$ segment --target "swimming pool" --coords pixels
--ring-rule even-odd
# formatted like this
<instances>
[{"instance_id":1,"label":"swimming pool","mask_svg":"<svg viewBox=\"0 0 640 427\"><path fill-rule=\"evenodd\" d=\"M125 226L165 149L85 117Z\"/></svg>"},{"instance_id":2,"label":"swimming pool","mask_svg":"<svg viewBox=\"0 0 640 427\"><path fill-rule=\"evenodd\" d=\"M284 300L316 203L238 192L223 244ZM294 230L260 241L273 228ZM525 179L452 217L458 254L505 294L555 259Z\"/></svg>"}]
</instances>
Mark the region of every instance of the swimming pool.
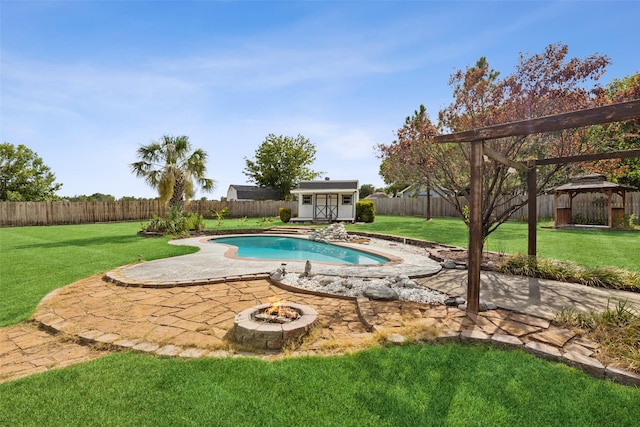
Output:
<instances>
[{"instance_id":1,"label":"swimming pool","mask_svg":"<svg viewBox=\"0 0 640 427\"><path fill-rule=\"evenodd\" d=\"M390 262L387 258L367 252L336 245L312 241L298 238L277 236L255 236L235 236L212 239L208 240L213 243L219 243L238 247L237 256L244 258L253 258L273 260L285 260L310 261L345 264L373 264L378 265Z\"/></svg>"}]
</instances>

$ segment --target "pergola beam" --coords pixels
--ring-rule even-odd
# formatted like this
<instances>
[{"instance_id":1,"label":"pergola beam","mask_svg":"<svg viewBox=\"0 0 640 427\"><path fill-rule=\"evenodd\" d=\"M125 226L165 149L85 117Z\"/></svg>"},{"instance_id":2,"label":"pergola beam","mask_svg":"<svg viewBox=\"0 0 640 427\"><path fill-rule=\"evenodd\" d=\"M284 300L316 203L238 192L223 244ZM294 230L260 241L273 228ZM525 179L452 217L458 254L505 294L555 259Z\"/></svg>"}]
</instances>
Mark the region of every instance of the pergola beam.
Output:
<instances>
[{"instance_id":1,"label":"pergola beam","mask_svg":"<svg viewBox=\"0 0 640 427\"><path fill-rule=\"evenodd\" d=\"M494 139L513 136L520 136L586 126L609 123L640 118L640 100L633 100L600 107L575 111L526 120L513 122L445 135L435 136L435 143L455 143Z\"/></svg>"},{"instance_id":2,"label":"pergola beam","mask_svg":"<svg viewBox=\"0 0 640 427\"><path fill-rule=\"evenodd\" d=\"M608 159L616 159L640 157L640 149L632 149L630 150L626 150L604 153L595 153L571 156L552 158L534 160L536 165L560 164L590 161L594 161Z\"/></svg>"},{"instance_id":3,"label":"pergola beam","mask_svg":"<svg viewBox=\"0 0 640 427\"><path fill-rule=\"evenodd\" d=\"M506 165L522 172L528 172L529 168L525 165L521 163L508 159L507 157L486 145L484 147L484 152L488 157Z\"/></svg>"}]
</instances>

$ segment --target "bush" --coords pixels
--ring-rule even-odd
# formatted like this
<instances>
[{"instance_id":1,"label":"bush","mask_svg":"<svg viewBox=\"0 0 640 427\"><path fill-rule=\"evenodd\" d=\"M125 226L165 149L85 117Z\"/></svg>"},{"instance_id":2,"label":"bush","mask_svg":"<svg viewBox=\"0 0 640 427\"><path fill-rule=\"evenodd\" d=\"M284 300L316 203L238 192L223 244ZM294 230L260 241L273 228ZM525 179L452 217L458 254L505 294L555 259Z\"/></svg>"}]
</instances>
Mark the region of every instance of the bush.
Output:
<instances>
[{"instance_id":1,"label":"bush","mask_svg":"<svg viewBox=\"0 0 640 427\"><path fill-rule=\"evenodd\" d=\"M185 216L188 230L200 231L206 229L206 224L205 224L203 215L195 213L191 213L187 212Z\"/></svg>"},{"instance_id":2,"label":"bush","mask_svg":"<svg viewBox=\"0 0 640 427\"><path fill-rule=\"evenodd\" d=\"M623 228L631 229L635 229L636 227L640 225L640 218L633 214L625 214L623 220L622 224Z\"/></svg>"},{"instance_id":3,"label":"bush","mask_svg":"<svg viewBox=\"0 0 640 427\"><path fill-rule=\"evenodd\" d=\"M179 206L174 206L169 209L169 214L166 218L160 217L154 215L151 221L146 226L142 224L142 230L147 232L162 233L177 236L188 236L190 230L194 230L199 231L205 228L204 220L202 215L193 213L186 212Z\"/></svg>"},{"instance_id":4,"label":"bush","mask_svg":"<svg viewBox=\"0 0 640 427\"><path fill-rule=\"evenodd\" d=\"M373 223L375 219L375 206L373 200L360 200L356 205L356 221L358 222Z\"/></svg>"},{"instance_id":5,"label":"bush","mask_svg":"<svg viewBox=\"0 0 640 427\"><path fill-rule=\"evenodd\" d=\"M291 208L283 207L279 209L279 214L280 220L284 223L288 223L290 220L292 216Z\"/></svg>"}]
</instances>

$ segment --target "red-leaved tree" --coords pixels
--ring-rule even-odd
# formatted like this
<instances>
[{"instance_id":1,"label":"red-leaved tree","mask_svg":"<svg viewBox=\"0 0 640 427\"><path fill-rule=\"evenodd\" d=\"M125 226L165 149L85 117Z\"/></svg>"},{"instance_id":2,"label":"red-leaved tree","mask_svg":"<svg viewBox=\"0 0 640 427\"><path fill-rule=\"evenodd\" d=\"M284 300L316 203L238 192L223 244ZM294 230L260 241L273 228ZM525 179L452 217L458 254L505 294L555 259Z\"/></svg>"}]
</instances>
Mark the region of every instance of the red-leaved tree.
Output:
<instances>
[{"instance_id":1,"label":"red-leaved tree","mask_svg":"<svg viewBox=\"0 0 640 427\"><path fill-rule=\"evenodd\" d=\"M420 106L396 133L397 139L388 145L380 144L377 148L381 161L380 172L387 183L400 181L425 185L451 203L462 217L466 218L470 183L470 144L439 144L433 142L433 137L439 133L452 133L599 106L627 99L636 99L633 89L615 99L597 83L610 61L608 57L600 55L569 59L567 45L551 44L542 53L529 56L521 54L514 73L503 78L490 67L486 58L480 58L474 66L454 73L450 79L454 100L449 106L439 112L437 126L432 123L424 106ZM484 141L486 145L512 160L526 164L526 160L583 154L598 151L589 127L561 131L504 138ZM526 204L526 175L498 162L490 160L484 163L482 226L483 240L517 210ZM575 172L576 166L551 165L538 167L536 191L540 192Z\"/></svg>"}]
</instances>

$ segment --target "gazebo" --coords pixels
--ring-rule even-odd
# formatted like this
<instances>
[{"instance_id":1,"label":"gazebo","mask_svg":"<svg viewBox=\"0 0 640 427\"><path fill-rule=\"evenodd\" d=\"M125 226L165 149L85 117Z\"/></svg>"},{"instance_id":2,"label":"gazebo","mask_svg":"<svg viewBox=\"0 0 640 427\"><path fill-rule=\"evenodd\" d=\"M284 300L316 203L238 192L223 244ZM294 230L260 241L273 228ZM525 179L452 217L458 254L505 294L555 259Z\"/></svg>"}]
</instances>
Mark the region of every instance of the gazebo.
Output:
<instances>
[{"instance_id":1,"label":"gazebo","mask_svg":"<svg viewBox=\"0 0 640 427\"><path fill-rule=\"evenodd\" d=\"M603 193L606 197L608 205L608 226L611 228L621 225L624 218L626 195L626 190L635 190L635 187L605 181L604 175L599 174L590 174L573 177L570 182L554 188L554 192L555 228L573 224L573 200L575 196L581 193ZM622 199L621 207L614 207L613 195L617 195ZM564 203L562 208L559 204L560 198L565 194L568 198L568 203Z\"/></svg>"}]
</instances>

